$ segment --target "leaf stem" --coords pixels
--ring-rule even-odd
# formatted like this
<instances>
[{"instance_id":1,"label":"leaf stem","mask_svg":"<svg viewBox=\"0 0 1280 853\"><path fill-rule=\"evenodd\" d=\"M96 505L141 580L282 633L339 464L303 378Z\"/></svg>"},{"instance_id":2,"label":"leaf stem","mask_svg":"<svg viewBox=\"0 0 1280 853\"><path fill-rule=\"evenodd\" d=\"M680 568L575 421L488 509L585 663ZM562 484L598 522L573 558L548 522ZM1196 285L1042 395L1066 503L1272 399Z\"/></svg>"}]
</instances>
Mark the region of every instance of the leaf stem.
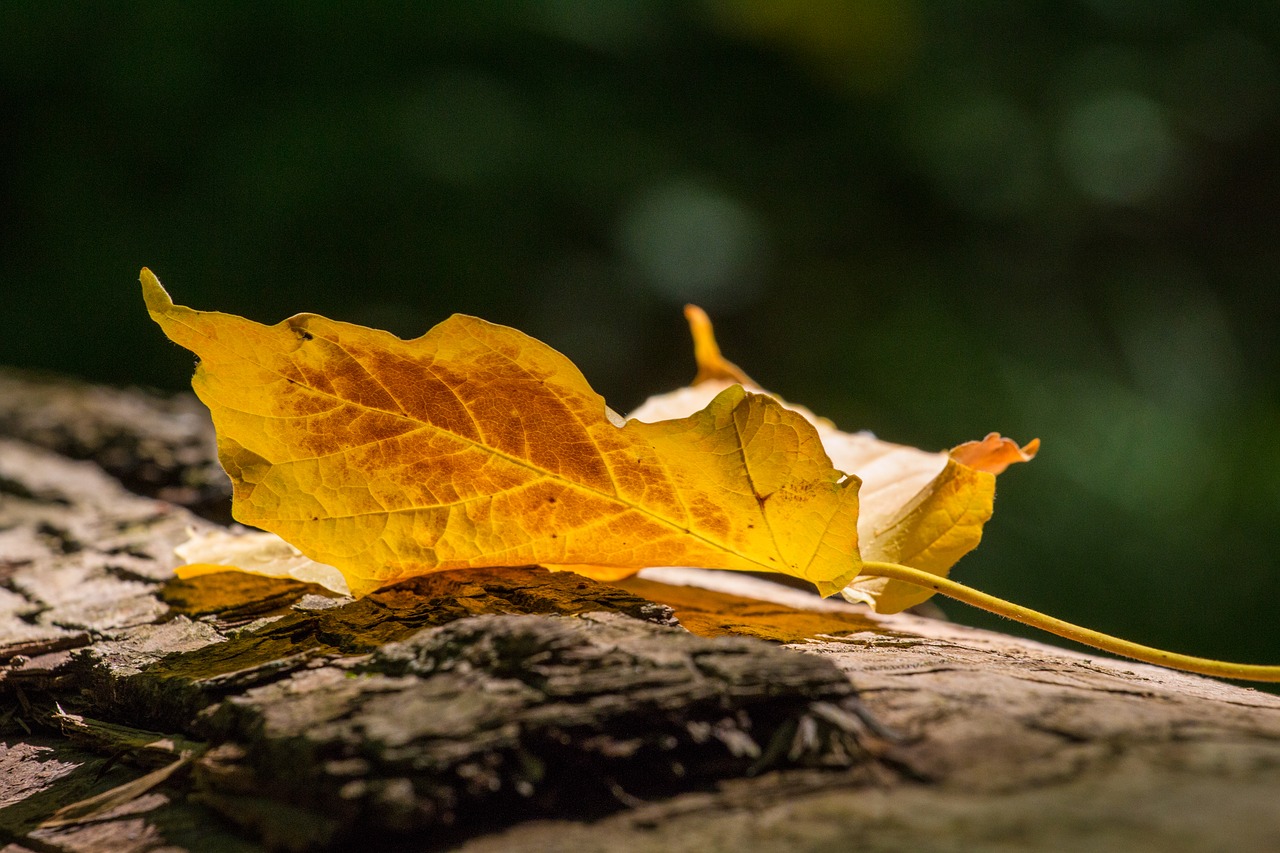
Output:
<instances>
[{"instance_id":1,"label":"leaf stem","mask_svg":"<svg viewBox=\"0 0 1280 853\"><path fill-rule=\"evenodd\" d=\"M1265 682L1280 682L1280 666L1240 664L1184 655L1138 644L1082 627L976 590L944 577L898 564L872 561L863 564L861 576L889 578L931 590L975 607L1098 649L1141 661L1179 670L1224 678Z\"/></svg>"}]
</instances>

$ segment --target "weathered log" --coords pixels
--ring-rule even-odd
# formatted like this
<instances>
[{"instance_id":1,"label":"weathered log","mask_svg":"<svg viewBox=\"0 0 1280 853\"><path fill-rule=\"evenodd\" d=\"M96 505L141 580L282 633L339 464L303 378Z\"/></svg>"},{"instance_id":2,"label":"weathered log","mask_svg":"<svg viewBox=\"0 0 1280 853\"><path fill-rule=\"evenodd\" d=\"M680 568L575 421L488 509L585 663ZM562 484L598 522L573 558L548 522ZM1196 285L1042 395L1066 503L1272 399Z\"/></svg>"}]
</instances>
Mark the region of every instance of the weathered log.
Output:
<instances>
[{"instance_id":1,"label":"weathered log","mask_svg":"<svg viewBox=\"0 0 1280 853\"><path fill-rule=\"evenodd\" d=\"M178 503L217 517L207 424L186 402L24 377L0 380L0 499L0 844L5 853L60 851L334 849L356 840L408 850L970 850L975 849L1280 850L1280 698L1258 691L910 616L883 617L740 575L718 575L712 591L662 582L689 580L670 572L611 586L529 567L429 575L353 601L307 585L232 573L176 581L172 549L190 529L214 526Z\"/></svg>"},{"instance_id":2,"label":"weathered log","mask_svg":"<svg viewBox=\"0 0 1280 853\"><path fill-rule=\"evenodd\" d=\"M138 389L118 389L91 385L75 380L0 368L0 436L17 438L69 459L93 461L133 493L164 499L223 523L229 522L230 481L215 460L215 434L207 411L191 394L163 396Z\"/></svg>"},{"instance_id":3,"label":"weathered log","mask_svg":"<svg viewBox=\"0 0 1280 853\"><path fill-rule=\"evenodd\" d=\"M11 705L6 723L6 769L0 825L24 843L71 844L91 826L94 849L124 849L122 837L105 840L101 808L135 808L160 787L177 790L151 803L155 808L212 809L211 824L241 826L246 839L282 850L326 847L354 837L460 834L533 814L593 816L634 802L782 766L854 767L868 762L860 738L865 729L852 684L831 664L744 637L713 641L678 628L668 607L580 577L531 568L446 573L418 578L353 601L298 583L232 573L174 580L172 546L202 521L175 506L128 494L100 470L12 440L0 440L0 475L10 492L0 512L0 553L6 554L8 604L0 626L0 690ZM111 797L85 802L85 786L47 777L46 764L57 755L84 762L86 751L134 765L143 781Z\"/></svg>"}]
</instances>

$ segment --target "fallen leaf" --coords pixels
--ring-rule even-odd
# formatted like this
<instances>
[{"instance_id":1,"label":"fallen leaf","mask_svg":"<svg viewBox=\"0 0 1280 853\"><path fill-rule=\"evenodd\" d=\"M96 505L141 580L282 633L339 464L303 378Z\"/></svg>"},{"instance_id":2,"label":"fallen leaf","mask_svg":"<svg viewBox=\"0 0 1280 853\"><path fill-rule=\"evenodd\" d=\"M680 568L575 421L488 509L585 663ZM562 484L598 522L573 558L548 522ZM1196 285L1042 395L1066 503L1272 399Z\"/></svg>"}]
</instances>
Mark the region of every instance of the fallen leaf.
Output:
<instances>
[{"instance_id":1,"label":"fallen leaf","mask_svg":"<svg viewBox=\"0 0 1280 853\"><path fill-rule=\"evenodd\" d=\"M993 432L980 441L963 443L949 452L931 452L879 440L869 432L848 433L840 431L828 420L772 394L775 399L813 424L834 467L861 480L858 531L860 555L864 561L898 563L944 577L956 562L979 544L984 525L993 512L995 477L1013 463L1031 460L1039 449L1038 439L1022 446ZM684 416L702 407L725 388L740 384L752 392L769 394L721 354L710 321L702 310L690 305L685 311L693 336L698 372L691 386L650 398L628 416L634 420L655 421ZM841 592L847 600L868 602L880 613L895 613L925 601L935 593L916 585L881 577L858 577Z\"/></svg>"},{"instance_id":2,"label":"fallen leaf","mask_svg":"<svg viewBox=\"0 0 1280 853\"><path fill-rule=\"evenodd\" d=\"M765 395L727 386L698 411L672 421L622 423L564 355L515 330L457 314L414 341L305 313L268 327L240 317L176 306L149 270L141 278L149 312L169 337L201 358L192 385L214 416L221 462L234 482L233 515L242 523L276 533L312 560L338 568L356 596L413 575L454 568L534 564L614 578L646 566L679 565L781 572L811 581L826 595L842 589L861 569L857 547L858 481L833 468L811 423Z\"/></svg>"},{"instance_id":3,"label":"fallen leaf","mask_svg":"<svg viewBox=\"0 0 1280 853\"><path fill-rule=\"evenodd\" d=\"M699 368L694 386L652 399L625 422L609 409L566 357L515 330L457 314L414 341L304 313L270 327L231 315L176 306L148 269L141 276L148 310L169 337L201 357L192 385L213 414L221 460L233 482L233 516L278 535L314 562L337 568L357 596L394 581L443 570L535 564L611 579L661 565L780 572L810 581L822 592L870 602L879 612L894 612L938 593L1107 651L1191 672L1256 681L1280 681L1280 666L1238 664L1168 652L1092 631L946 579L951 564L977 545L991 511L995 474L1036 454L1038 440L1023 447L996 434L937 455L837 430L830 422L761 392L739 368L723 359L704 313L688 308ZM86 815L133 793L128 785L118 795L78 804ZM765 613L732 629L752 630L773 617ZM789 630L811 631L814 620L793 619ZM706 631L726 628L703 615ZM867 509L858 512L860 484Z\"/></svg>"}]
</instances>

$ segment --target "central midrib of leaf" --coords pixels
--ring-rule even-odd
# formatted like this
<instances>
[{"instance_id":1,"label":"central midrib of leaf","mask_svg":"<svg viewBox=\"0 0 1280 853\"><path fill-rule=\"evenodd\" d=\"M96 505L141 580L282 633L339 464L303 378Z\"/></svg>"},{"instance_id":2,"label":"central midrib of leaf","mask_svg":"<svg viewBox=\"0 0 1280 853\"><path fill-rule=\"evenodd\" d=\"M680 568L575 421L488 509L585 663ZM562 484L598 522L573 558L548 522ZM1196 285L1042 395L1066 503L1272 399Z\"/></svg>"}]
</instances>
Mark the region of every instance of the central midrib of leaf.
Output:
<instances>
[{"instance_id":1,"label":"central midrib of leaf","mask_svg":"<svg viewBox=\"0 0 1280 853\"><path fill-rule=\"evenodd\" d=\"M732 421L737 442L737 453L739 457L749 485L757 500L762 501L751 467L750 461L746 452L746 441L739 423L737 419L733 417ZM786 562L779 547L777 537L770 519L762 502L759 504L760 515L768 530L773 547L779 558ZM806 566L812 562L811 557Z\"/></svg>"}]
</instances>

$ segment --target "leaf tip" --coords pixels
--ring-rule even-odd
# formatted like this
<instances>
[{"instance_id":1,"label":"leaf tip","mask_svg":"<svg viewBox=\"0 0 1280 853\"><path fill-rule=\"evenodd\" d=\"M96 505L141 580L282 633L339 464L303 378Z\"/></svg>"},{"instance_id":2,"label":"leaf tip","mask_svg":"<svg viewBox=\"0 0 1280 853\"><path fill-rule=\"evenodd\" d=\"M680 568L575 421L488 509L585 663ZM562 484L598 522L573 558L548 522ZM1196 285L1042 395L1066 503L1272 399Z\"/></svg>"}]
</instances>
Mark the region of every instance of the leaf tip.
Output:
<instances>
[{"instance_id":1,"label":"leaf tip","mask_svg":"<svg viewBox=\"0 0 1280 853\"><path fill-rule=\"evenodd\" d=\"M695 356L698 370L692 384L696 385L702 382L712 380L727 380L744 384L755 384L740 368L724 359L714 335L712 323L704 310L694 304L687 304L684 308L684 315L689 325L694 344Z\"/></svg>"},{"instance_id":2,"label":"leaf tip","mask_svg":"<svg viewBox=\"0 0 1280 853\"><path fill-rule=\"evenodd\" d=\"M143 267L140 273L140 280L146 305L152 315L164 313L175 306L173 301L159 280L149 268Z\"/></svg>"},{"instance_id":3,"label":"leaf tip","mask_svg":"<svg viewBox=\"0 0 1280 853\"><path fill-rule=\"evenodd\" d=\"M971 441L957 446L950 451L951 458L960 463L976 470L985 471L994 475L1000 474L1012 464L1029 461L1035 457L1040 447L1040 440L1037 438L1020 447L1016 441L1002 436L998 433L992 432L980 441Z\"/></svg>"}]
</instances>

